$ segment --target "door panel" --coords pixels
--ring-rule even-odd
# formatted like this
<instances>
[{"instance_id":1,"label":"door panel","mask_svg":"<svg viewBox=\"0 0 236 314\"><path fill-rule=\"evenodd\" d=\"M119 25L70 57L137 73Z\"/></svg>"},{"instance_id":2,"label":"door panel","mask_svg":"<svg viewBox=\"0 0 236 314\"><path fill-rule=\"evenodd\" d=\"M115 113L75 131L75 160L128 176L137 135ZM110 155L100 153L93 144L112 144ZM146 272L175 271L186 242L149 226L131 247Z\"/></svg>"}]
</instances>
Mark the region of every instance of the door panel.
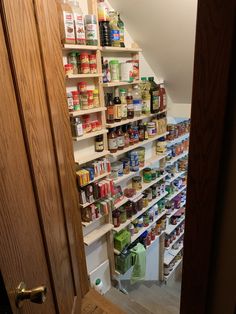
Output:
<instances>
[{"instance_id":1,"label":"door panel","mask_svg":"<svg viewBox=\"0 0 236 314\"><path fill-rule=\"evenodd\" d=\"M3 0L2 5L4 20L4 24L7 36L8 50L11 56L11 63L13 71L21 115L28 155L31 167L36 196L49 262L56 302L59 312L67 314L72 313L81 302L81 294L78 288L78 280L75 276L80 263L76 256L72 256L70 249L70 244L74 244L79 242L78 238L71 239L71 233L73 233L73 226L68 225L66 217L68 217L64 210L71 212L73 217L76 208L67 206L71 203L68 203L64 209L62 188L58 167L64 167L58 163L60 157L56 153L56 147L55 136L52 131L51 118L58 119L56 110L53 117L50 116L50 105L45 82L40 45L38 34L38 26L36 21L34 1L30 0ZM69 173L64 173L64 176L69 176L73 181L71 169ZM75 193L71 193L71 198L74 198ZM77 265L75 265L75 257L77 260ZM82 242L82 236L79 241ZM47 23L46 19L43 23ZM57 79L56 75L53 79ZM68 226L70 229L68 234ZM85 262L81 259L81 263Z\"/></svg>"},{"instance_id":2,"label":"door panel","mask_svg":"<svg viewBox=\"0 0 236 314\"><path fill-rule=\"evenodd\" d=\"M10 68L2 26L2 21L0 20L0 96L1 101L0 120L0 183L0 246L1 250L0 259L0 267L9 297L13 312L18 313L14 301L13 289L16 288L21 281L25 281L29 289L43 284L47 286L48 290L48 295L46 303L42 305L38 305L26 302L21 313L27 314L50 313L55 313L54 303L45 253L37 211L37 206L35 201L34 194L21 126Z\"/></svg>"}]
</instances>

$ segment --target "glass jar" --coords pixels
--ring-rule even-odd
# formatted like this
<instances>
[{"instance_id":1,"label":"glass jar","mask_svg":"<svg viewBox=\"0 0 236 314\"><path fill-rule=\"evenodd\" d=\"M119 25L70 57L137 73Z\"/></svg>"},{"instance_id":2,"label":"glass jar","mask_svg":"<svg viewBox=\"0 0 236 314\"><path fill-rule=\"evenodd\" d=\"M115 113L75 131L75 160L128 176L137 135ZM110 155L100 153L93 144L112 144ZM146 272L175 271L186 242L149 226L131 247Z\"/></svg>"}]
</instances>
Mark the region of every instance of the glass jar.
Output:
<instances>
[{"instance_id":1,"label":"glass jar","mask_svg":"<svg viewBox=\"0 0 236 314\"><path fill-rule=\"evenodd\" d=\"M89 45L97 46L98 45L97 28L97 24L96 15L85 15L85 28L86 44Z\"/></svg>"},{"instance_id":2,"label":"glass jar","mask_svg":"<svg viewBox=\"0 0 236 314\"><path fill-rule=\"evenodd\" d=\"M131 218L133 215L133 206L132 202L128 201L125 206L127 217L127 218Z\"/></svg>"},{"instance_id":3,"label":"glass jar","mask_svg":"<svg viewBox=\"0 0 236 314\"><path fill-rule=\"evenodd\" d=\"M136 176L132 178L132 187L137 191L142 189L142 177L140 176Z\"/></svg>"},{"instance_id":4,"label":"glass jar","mask_svg":"<svg viewBox=\"0 0 236 314\"><path fill-rule=\"evenodd\" d=\"M73 112L74 111L73 100L72 94L73 93L69 92L67 94L67 101L69 112Z\"/></svg>"},{"instance_id":5,"label":"glass jar","mask_svg":"<svg viewBox=\"0 0 236 314\"><path fill-rule=\"evenodd\" d=\"M153 122L149 122L147 126L148 137L151 138L155 136L156 134L156 124Z\"/></svg>"},{"instance_id":6,"label":"glass jar","mask_svg":"<svg viewBox=\"0 0 236 314\"><path fill-rule=\"evenodd\" d=\"M149 188L145 190L145 195L146 193L149 202L153 201L152 200L152 190L153 189Z\"/></svg>"},{"instance_id":7,"label":"glass jar","mask_svg":"<svg viewBox=\"0 0 236 314\"><path fill-rule=\"evenodd\" d=\"M75 111L78 110L82 109L80 107L79 92L77 91L72 91L71 94L72 92L73 103L73 107Z\"/></svg>"},{"instance_id":8,"label":"glass jar","mask_svg":"<svg viewBox=\"0 0 236 314\"><path fill-rule=\"evenodd\" d=\"M71 52L70 54L69 52L68 59L68 63L72 65L73 70L73 74L78 74L77 59L76 52Z\"/></svg>"},{"instance_id":9,"label":"glass jar","mask_svg":"<svg viewBox=\"0 0 236 314\"><path fill-rule=\"evenodd\" d=\"M119 82L119 61L117 60L111 60L109 63L110 67L111 77L111 81L114 82Z\"/></svg>"},{"instance_id":10,"label":"glass jar","mask_svg":"<svg viewBox=\"0 0 236 314\"><path fill-rule=\"evenodd\" d=\"M99 106L99 93L98 89L94 89L93 92L93 102L94 108L98 108Z\"/></svg>"},{"instance_id":11,"label":"glass jar","mask_svg":"<svg viewBox=\"0 0 236 314\"><path fill-rule=\"evenodd\" d=\"M127 217L126 210L122 205L119 209L120 215L120 223L122 224L126 222L127 221Z\"/></svg>"},{"instance_id":12,"label":"glass jar","mask_svg":"<svg viewBox=\"0 0 236 314\"><path fill-rule=\"evenodd\" d=\"M146 183L150 183L152 180L152 175L151 168L147 168L143 170L143 181Z\"/></svg>"},{"instance_id":13,"label":"glass jar","mask_svg":"<svg viewBox=\"0 0 236 314\"><path fill-rule=\"evenodd\" d=\"M87 92L80 92L80 102L82 110L86 110L89 109L88 102L88 96Z\"/></svg>"},{"instance_id":14,"label":"glass jar","mask_svg":"<svg viewBox=\"0 0 236 314\"><path fill-rule=\"evenodd\" d=\"M78 85L78 90L81 92L87 92L87 82L85 81L81 82L79 82Z\"/></svg>"},{"instance_id":15,"label":"glass jar","mask_svg":"<svg viewBox=\"0 0 236 314\"><path fill-rule=\"evenodd\" d=\"M120 212L118 210L114 210L116 211L113 211L112 216L113 220L113 224L115 228L119 227L120 225Z\"/></svg>"}]
</instances>

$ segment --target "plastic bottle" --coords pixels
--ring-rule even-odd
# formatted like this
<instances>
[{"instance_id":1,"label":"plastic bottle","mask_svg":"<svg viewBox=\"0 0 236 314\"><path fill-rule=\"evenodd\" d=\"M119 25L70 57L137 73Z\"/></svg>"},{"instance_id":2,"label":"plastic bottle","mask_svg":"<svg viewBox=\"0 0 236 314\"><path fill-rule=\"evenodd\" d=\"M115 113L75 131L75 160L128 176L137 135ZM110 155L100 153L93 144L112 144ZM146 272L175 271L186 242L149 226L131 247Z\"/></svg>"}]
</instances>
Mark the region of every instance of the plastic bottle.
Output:
<instances>
[{"instance_id":1,"label":"plastic bottle","mask_svg":"<svg viewBox=\"0 0 236 314\"><path fill-rule=\"evenodd\" d=\"M113 47L120 47L120 31L118 25L118 17L116 12L114 11L110 11L109 13L110 21L109 26L110 24L110 33L111 43Z\"/></svg>"},{"instance_id":2,"label":"plastic bottle","mask_svg":"<svg viewBox=\"0 0 236 314\"><path fill-rule=\"evenodd\" d=\"M148 79L151 85L150 87L151 103L151 113L158 113L160 109L159 98L160 94L159 85L157 85L154 81L154 77L149 77Z\"/></svg>"},{"instance_id":3,"label":"plastic bottle","mask_svg":"<svg viewBox=\"0 0 236 314\"><path fill-rule=\"evenodd\" d=\"M122 108L121 101L119 97L119 91L117 87L115 90L115 96L113 100L113 102L115 106L115 120L116 122L120 122L122 118Z\"/></svg>"},{"instance_id":4,"label":"plastic bottle","mask_svg":"<svg viewBox=\"0 0 236 314\"><path fill-rule=\"evenodd\" d=\"M83 13L79 5L79 2L76 0L70 0L69 4L70 4L71 7L73 12L74 22L74 27L76 40L76 44L83 45L87 44L86 43L85 37L84 18Z\"/></svg>"},{"instance_id":5,"label":"plastic bottle","mask_svg":"<svg viewBox=\"0 0 236 314\"><path fill-rule=\"evenodd\" d=\"M127 118L128 111L127 107L126 94L126 89L122 89L124 88L120 89L120 96L122 111L122 120L126 120Z\"/></svg>"},{"instance_id":6,"label":"plastic bottle","mask_svg":"<svg viewBox=\"0 0 236 314\"><path fill-rule=\"evenodd\" d=\"M142 77L141 79L142 83L140 84L142 99L142 113L145 114L149 114L151 110L151 101L150 88L150 84L146 77Z\"/></svg>"},{"instance_id":7,"label":"plastic bottle","mask_svg":"<svg viewBox=\"0 0 236 314\"><path fill-rule=\"evenodd\" d=\"M107 96L107 105L106 103L107 110L106 115L107 113L106 121L107 119L107 123L114 123L115 115L115 106L112 99L113 96L112 93L108 93Z\"/></svg>"},{"instance_id":8,"label":"plastic bottle","mask_svg":"<svg viewBox=\"0 0 236 314\"><path fill-rule=\"evenodd\" d=\"M132 91L133 97L134 112L134 116L136 117L139 117L141 114L142 108L141 91L139 86L137 85L136 84L133 88L133 93Z\"/></svg>"},{"instance_id":9,"label":"plastic bottle","mask_svg":"<svg viewBox=\"0 0 236 314\"><path fill-rule=\"evenodd\" d=\"M98 21L101 22L108 21L109 23L109 8L107 4L106 4L104 0L98 0L98 6L97 4L98 10Z\"/></svg>"},{"instance_id":10,"label":"plastic bottle","mask_svg":"<svg viewBox=\"0 0 236 314\"><path fill-rule=\"evenodd\" d=\"M124 22L120 19L120 15L118 12L118 25L120 32L120 47L125 47L124 34Z\"/></svg>"},{"instance_id":11,"label":"plastic bottle","mask_svg":"<svg viewBox=\"0 0 236 314\"><path fill-rule=\"evenodd\" d=\"M166 91L163 83L161 84L160 85L160 111L162 111L166 109L167 107L167 100Z\"/></svg>"},{"instance_id":12,"label":"plastic bottle","mask_svg":"<svg viewBox=\"0 0 236 314\"><path fill-rule=\"evenodd\" d=\"M110 133L108 135L108 147L110 152L112 153L116 153L118 148L118 144L116 131L115 128L112 128Z\"/></svg>"},{"instance_id":13,"label":"plastic bottle","mask_svg":"<svg viewBox=\"0 0 236 314\"><path fill-rule=\"evenodd\" d=\"M103 294L103 284L101 279L99 278L97 279L96 280L94 286L95 289L98 293Z\"/></svg>"},{"instance_id":14,"label":"plastic bottle","mask_svg":"<svg viewBox=\"0 0 236 314\"><path fill-rule=\"evenodd\" d=\"M85 28L86 44L89 45L97 46L98 45L97 30L97 23L96 16L94 15L85 15Z\"/></svg>"},{"instance_id":15,"label":"plastic bottle","mask_svg":"<svg viewBox=\"0 0 236 314\"><path fill-rule=\"evenodd\" d=\"M129 134L127 128L128 130L128 126L126 124L123 128L124 138L125 143L125 147L129 147L130 143L129 142Z\"/></svg>"},{"instance_id":16,"label":"plastic bottle","mask_svg":"<svg viewBox=\"0 0 236 314\"><path fill-rule=\"evenodd\" d=\"M69 4L68 0L60 0L57 5L59 16L59 22L61 36L61 40L64 45L64 43L71 44L75 44L76 42L74 28L73 16L73 12L71 7Z\"/></svg>"},{"instance_id":17,"label":"plastic bottle","mask_svg":"<svg viewBox=\"0 0 236 314\"><path fill-rule=\"evenodd\" d=\"M128 89L127 98L126 96L127 102L128 118L129 119L135 118L134 117L134 111L133 98L131 90L132 89Z\"/></svg>"}]
</instances>

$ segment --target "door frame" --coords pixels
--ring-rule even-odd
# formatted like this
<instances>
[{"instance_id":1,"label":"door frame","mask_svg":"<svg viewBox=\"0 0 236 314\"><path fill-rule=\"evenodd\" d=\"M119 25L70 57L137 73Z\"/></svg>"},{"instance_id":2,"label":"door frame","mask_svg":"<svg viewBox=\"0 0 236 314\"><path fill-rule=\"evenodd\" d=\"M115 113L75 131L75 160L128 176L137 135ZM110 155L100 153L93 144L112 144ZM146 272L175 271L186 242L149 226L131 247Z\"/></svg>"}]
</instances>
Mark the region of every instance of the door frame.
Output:
<instances>
[{"instance_id":1,"label":"door frame","mask_svg":"<svg viewBox=\"0 0 236 314\"><path fill-rule=\"evenodd\" d=\"M230 88L229 82L231 65L232 66L236 3L232 0L225 1L205 0L198 0L195 52L192 103L188 179L184 249L182 286L181 303L181 314L195 314L212 313L209 307L210 299L215 297L210 293L214 276L211 272L212 267L216 262L217 247L216 243L219 230L216 221L219 215L219 208L220 184L221 176L224 171L222 160L225 150L225 146L227 119L231 108L235 108L233 100L229 98ZM236 82L234 79L234 87Z\"/></svg>"}]
</instances>

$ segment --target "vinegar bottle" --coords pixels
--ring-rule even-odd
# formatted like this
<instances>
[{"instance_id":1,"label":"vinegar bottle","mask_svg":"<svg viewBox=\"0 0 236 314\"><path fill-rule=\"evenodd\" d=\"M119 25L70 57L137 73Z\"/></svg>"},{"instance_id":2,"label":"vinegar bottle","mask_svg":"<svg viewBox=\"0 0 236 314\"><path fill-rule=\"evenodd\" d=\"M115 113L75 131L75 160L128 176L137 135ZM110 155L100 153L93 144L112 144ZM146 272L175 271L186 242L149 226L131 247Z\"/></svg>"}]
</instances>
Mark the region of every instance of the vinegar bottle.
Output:
<instances>
[{"instance_id":1,"label":"vinegar bottle","mask_svg":"<svg viewBox=\"0 0 236 314\"><path fill-rule=\"evenodd\" d=\"M159 87L154 81L154 77L149 77L148 79L151 85L150 89L151 101L151 113L158 113L160 109L159 100L160 92Z\"/></svg>"}]
</instances>

